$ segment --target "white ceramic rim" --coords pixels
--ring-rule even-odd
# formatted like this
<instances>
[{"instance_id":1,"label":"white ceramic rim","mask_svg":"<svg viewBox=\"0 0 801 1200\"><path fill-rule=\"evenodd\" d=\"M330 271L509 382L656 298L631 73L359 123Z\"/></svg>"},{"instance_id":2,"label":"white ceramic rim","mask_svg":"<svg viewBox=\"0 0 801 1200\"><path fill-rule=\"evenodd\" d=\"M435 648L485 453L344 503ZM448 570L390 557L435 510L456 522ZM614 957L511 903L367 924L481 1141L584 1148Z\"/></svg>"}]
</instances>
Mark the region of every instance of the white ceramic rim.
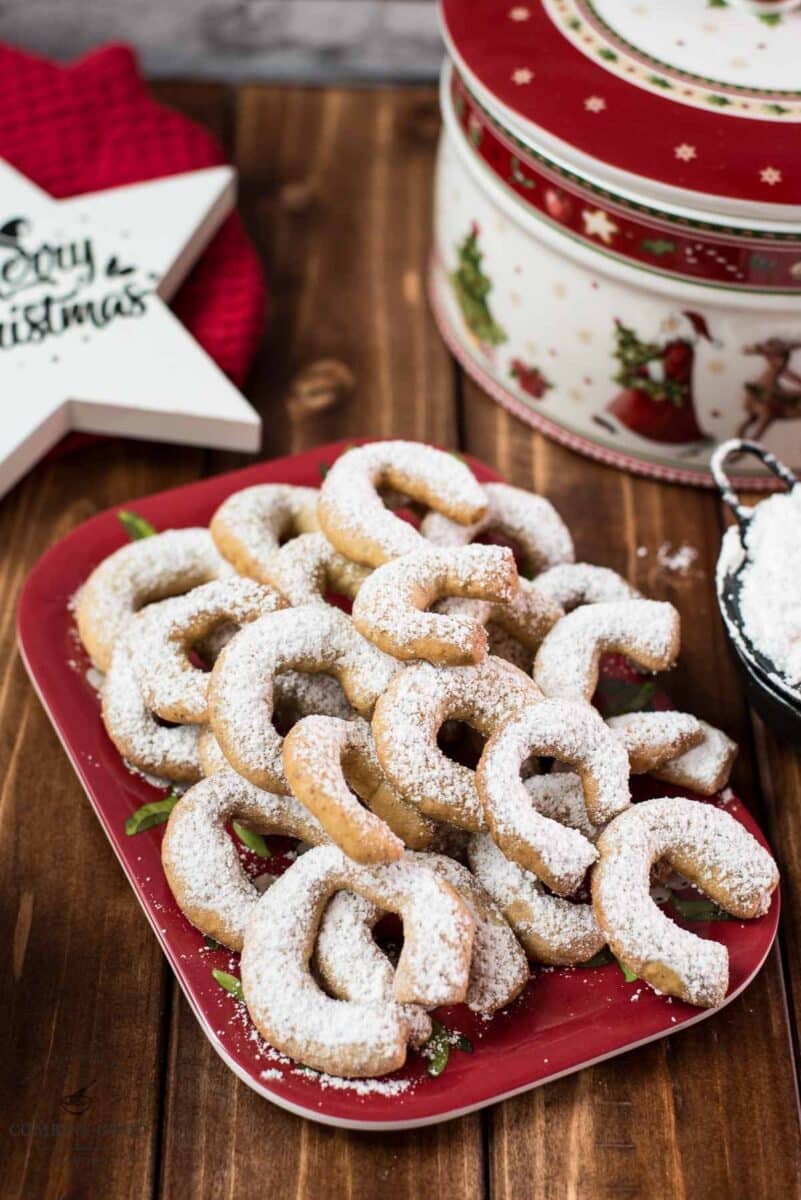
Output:
<instances>
[{"instance_id":1,"label":"white ceramic rim","mask_svg":"<svg viewBox=\"0 0 801 1200\"><path fill-rule=\"evenodd\" d=\"M449 83L452 66L446 59L440 78L440 101L445 133L463 165L478 185L504 213L524 231L563 255L570 257L590 272L609 275L638 290L651 290L686 307L707 305L714 293L715 303L724 308L784 312L798 310L801 297L795 294L732 289L716 283L699 283L661 273L643 264L632 265L600 246L591 246L539 212L526 208L513 192L505 188L494 173L475 155L470 153L453 111Z\"/></svg>"},{"instance_id":2,"label":"white ceramic rim","mask_svg":"<svg viewBox=\"0 0 801 1200\"><path fill-rule=\"evenodd\" d=\"M449 33L440 7L439 14L440 26L447 52L475 96L497 121L533 151L551 159L556 166L579 175L589 183L617 193L624 200L647 204L661 211L685 218L709 221L712 216L730 224L733 218L743 219L746 228L785 233L798 233L801 228L801 205L758 204L750 200L691 192L615 167L580 150L533 123L525 120L503 105L476 77L458 51Z\"/></svg>"}]
</instances>

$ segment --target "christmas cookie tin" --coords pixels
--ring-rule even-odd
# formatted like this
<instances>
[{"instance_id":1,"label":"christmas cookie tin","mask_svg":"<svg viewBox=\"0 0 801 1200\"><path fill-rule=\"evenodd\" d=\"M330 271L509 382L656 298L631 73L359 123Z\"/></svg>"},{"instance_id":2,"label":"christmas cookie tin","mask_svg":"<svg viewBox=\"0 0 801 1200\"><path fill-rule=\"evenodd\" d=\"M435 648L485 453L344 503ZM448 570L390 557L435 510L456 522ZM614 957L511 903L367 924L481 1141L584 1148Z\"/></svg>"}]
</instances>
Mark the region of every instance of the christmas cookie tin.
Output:
<instances>
[{"instance_id":1,"label":"christmas cookie tin","mask_svg":"<svg viewBox=\"0 0 801 1200\"><path fill-rule=\"evenodd\" d=\"M716 444L732 436L758 437L798 470L801 456L801 12L756 13L721 1L675 0L669 5L632 4L626 0L542 0L522 5L494 0L441 0L448 55L442 78L443 131L437 170L431 294L440 329L457 357L490 394L523 419L571 446L602 460L674 481L710 485L709 457ZM773 477L740 475L740 485L769 486Z\"/></svg>"}]
</instances>

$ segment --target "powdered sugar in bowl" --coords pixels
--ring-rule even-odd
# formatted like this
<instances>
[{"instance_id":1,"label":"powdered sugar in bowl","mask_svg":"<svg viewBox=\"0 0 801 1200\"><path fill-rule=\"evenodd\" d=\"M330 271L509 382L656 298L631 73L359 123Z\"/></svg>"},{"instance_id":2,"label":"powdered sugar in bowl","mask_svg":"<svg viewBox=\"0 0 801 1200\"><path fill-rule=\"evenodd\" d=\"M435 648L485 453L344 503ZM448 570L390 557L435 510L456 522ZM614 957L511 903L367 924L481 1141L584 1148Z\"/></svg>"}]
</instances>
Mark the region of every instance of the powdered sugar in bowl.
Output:
<instances>
[{"instance_id":1,"label":"powdered sugar in bowl","mask_svg":"<svg viewBox=\"0 0 801 1200\"><path fill-rule=\"evenodd\" d=\"M745 675L749 693L761 716L787 740L801 745L801 487L791 471L759 444L735 439L721 445L713 456L711 465L719 490L737 520L725 533L716 572L717 593L726 631ZM753 508L741 504L724 470L725 460L746 453L756 455L787 487Z\"/></svg>"}]
</instances>

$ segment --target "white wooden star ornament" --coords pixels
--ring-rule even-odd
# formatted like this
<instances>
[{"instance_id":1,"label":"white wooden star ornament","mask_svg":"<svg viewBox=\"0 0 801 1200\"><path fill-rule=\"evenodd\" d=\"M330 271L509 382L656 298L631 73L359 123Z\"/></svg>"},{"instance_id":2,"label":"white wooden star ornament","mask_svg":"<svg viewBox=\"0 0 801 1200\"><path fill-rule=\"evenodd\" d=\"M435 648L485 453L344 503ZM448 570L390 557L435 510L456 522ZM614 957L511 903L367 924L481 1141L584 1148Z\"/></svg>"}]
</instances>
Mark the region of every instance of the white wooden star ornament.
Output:
<instances>
[{"instance_id":1,"label":"white wooden star ornament","mask_svg":"<svg viewBox=\"0 0 801 1200\"><path fill-rule=\"evenodd\" d=\"M0 158L0 390L4 402L0 419L0 494L4 493L52 446L71 430L254 451L260 447L261 425L257 414L166 305L235 203L236 175L230 167L212 168L57 201Z\"/></svg>"}]
</instances>

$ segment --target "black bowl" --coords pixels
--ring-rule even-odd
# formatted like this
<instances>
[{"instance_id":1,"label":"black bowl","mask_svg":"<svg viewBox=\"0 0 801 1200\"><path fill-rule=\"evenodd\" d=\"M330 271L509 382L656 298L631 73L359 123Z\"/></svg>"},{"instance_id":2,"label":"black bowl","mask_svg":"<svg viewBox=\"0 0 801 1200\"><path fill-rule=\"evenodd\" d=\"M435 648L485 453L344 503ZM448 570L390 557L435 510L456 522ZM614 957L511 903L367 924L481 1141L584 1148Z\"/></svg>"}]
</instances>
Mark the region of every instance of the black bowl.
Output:
<instances>
[{"instance_id":1,"label":"black bowl","mask_svg":"<svg viewBox=\"0 0 801 1200\"><path fill-rule=\"evenodd\" d=\"M727 623L724 619L724 627L727 639L733 651L738 666L743 677L749 702L779 739L797 749L801 750L801 701L795 705L760 672L753 667L728 629Z\"/></svg>"}]
</instances>

